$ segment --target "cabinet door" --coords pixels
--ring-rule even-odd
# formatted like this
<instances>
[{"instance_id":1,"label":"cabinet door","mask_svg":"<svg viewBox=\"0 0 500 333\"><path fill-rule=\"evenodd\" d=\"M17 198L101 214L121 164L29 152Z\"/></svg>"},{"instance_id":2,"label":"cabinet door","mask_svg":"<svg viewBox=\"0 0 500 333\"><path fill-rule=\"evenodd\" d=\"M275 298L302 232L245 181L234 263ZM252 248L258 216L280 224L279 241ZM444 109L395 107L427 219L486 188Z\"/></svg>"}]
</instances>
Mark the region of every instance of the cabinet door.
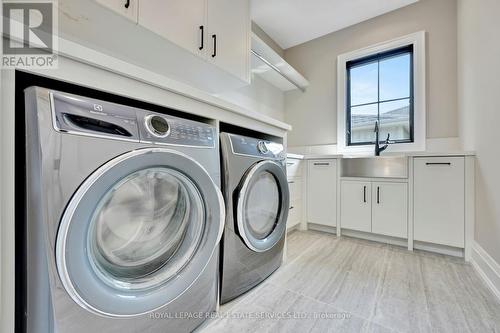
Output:
<instances>
[{"instance_id":1,"label":"cabinet door","mask_svg":"<svg viewBox=\"0 0 500 333\"><path fill-rule=\"evenodd\" d=\"M207 48L207 44L206 25L205 21L206 15L206 0L140 0L140 8L138 18L138 24L152 31L174 43L196 54L202 54ZM199 50L202 45L202 34L205 34L203 38L203 49Z\"/></svg>"},{"instance_id":2,"label":"cabinet door","mask_svg":"<svg viewBox=\"0 0 500 333\"><path fill-rule=\"evenodd\" d=\"M341 213L340 211L341 218L341 228L342 228L366 232L371 232L371 182L351 181L341 181Z\"/></svg>"},{"instance_id":3,"label":"cabinet door","mask_svg":"<svg viewBox=\"0 0 500 333\"><path fill-rule=\"evenodd\" d=\"M245 81L249 81L250 71L249 63L250 55L250 19L249 0L208 0L208 19L207 24L209 28L209 32L207 40L207 55L208 59L221 68L235 76Z\"/></svg>"},{"instance_id":4,"label":"cabinet door","mask_svg":"<svg viewBox=\"0 0 500 333\"><path fill-rule=\"evenodd\" d=\"M131 1L123 0L96 0L96 2L104 6L125 17L137 23L138 17L138 0L129 0Z\"/></svg>"},{"instance_id":5,"label":"cabinet door","mask_svg":"<svg viewBox=\"0 0 500 333\"><path fill-rule=\"evenodd\" d=\"M287 229L293 227L297 225L301 222L302 210L302 205L300 200L294 200L296 201L291 201L289 210L289 214L287 222Z\"/></svg>"},{"instance_id":6,"label":"cabinet door","mask_svg":"<svg viewBox=\"0 0 500 333\"><path fill-rule=\"evenodd\" d=\"M317 160L308 162L307 195L307 222L334 227L336 227L336 211L337 171L336 160Z\"/></svg>"},{"instance_id":7,"label":"cabinet door","mask_svg":"<svg viewBox=\"0 0 500 333\"><path fill-rule=\"evenodd\" d=\"M407 238L408 208L407 200L408 196L406 183L391 183L385 182L383 183L372 183L372 232L378 234L402 238Z\"/></svg>"},{"instance_id":8,"label":"cabinet door","mask_svg":"<svg viewBox=\"0 0 500 333\"><path fill-rule=\"evenodd\" d=\"M433 158L415 158L414 163L414 240L464 248L464 235L465 221L464 212L465 195L464 193L465 169L463 157L437 157Z\"/></svg>"}]
</instances>

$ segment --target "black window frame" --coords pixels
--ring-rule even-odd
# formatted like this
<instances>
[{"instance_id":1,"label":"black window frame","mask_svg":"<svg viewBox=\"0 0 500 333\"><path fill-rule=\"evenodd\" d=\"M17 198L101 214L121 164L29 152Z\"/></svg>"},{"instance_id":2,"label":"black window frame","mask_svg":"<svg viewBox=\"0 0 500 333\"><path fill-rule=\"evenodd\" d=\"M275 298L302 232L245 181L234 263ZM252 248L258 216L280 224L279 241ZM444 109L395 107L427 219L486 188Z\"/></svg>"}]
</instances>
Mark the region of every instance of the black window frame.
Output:
<instances>
[{"instance_id":1,"label":"black window frame","mask_svg":"<svg viewBox=\"0 0 500 333\"><path fill-rule=\"evenodd\" d=\"M356 106L377 105L378 113L377 118L380 125L380 103L409 99L409 124L410 138L403 140L391 140L391 142L399 144L410 143L415 143L414 132L414 48L413 44L374 54L346 62L346 88L346 129L345 133L347 146L361 146L375 144L375 140L364 142L351 142L351 108ZM380 100L380 62L383 60L405 54L410 54L410 96L408 97L398 98L386 100ZM374 62L378 62L377 85L378 94L376 102L364 103L363 104L351 105L351 69L357 67ZM381 143L385 142L385 138L379 138L380 142Z\"/></svg>"}]
</instances>

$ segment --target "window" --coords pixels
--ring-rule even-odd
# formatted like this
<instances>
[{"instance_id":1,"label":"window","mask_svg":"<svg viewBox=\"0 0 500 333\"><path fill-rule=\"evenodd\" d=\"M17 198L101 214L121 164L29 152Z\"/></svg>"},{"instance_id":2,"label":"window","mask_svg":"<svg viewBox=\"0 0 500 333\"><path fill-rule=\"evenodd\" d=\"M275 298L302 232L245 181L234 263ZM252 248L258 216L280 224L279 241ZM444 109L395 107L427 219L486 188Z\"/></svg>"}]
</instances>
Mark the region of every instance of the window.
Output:
<instances>
[{"instance_id":1,"label":"window","mask_svg":"<svg viewBox=\"0 0 500 333\"><path fill-rule=\"evenodd\" d=\"M389 133L391 142L400 143L410 143L414 141L413 114L413 44L346 62L347 83L346 124L346 140L347 146L374 144L375 140L374 126L377 120L379 124L380 142L385 141Z\"/></svg>"},{"instance_id":2,"label":"window","mask_svg":"<svg viewBox=\"0 0 500 333\"><path fill-rule=\"evenodd\" d=\"M414 33L345 53L338 56L337 63L337 151L346 154L354 153L369 154L373 152L375 140L374 126L375 122L379 121L379 140L384 142L389 132L391 143L388 148L388 152L401 152L424 151L426 144L426 71L425 30Z\"/></svg>"}]
</instances>

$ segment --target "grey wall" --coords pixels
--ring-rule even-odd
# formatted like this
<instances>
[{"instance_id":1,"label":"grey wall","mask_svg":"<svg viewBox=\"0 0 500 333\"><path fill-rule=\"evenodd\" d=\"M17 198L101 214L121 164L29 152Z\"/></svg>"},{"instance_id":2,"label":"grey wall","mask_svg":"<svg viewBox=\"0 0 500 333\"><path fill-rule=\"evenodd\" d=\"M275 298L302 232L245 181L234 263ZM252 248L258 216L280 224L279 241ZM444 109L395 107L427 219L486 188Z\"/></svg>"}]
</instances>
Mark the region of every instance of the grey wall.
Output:
<instances>
[{"instance_id":1,"label":"grey wall","mask_svg":"<svg viewBox=\"0 0 500 333\"><path fill-rule=\"evenodd\" d=\"M499 40L500 24L499 16L500 10L500 2L496 0L458 0L458 56L460 123L461 136L465 149L475 149L477 153L476 166L476 217L475 240L500 264L500 193L498 189L500 185L500 156L498 147L500 140L500 105L497 101L500 93L500 44Z\"/></svg>"},{"instance_id":2,"label":"grey wall","mask_svg":"<svg viewBox=\"0 0 500 333\"><path fill-rule=\"evenodd\" d=\"M286 121L293 126L293 130L289 135L289 146L333 144L337 142L336 102L337 76L336 63L337 55L422 30L427 31L427 69L426 73L427 83L427 138L458 137L457 84L457 5L456 0L422 0L417 3L291 48L285 51L285 59L311 82L305 93L294 91L285 94Z\"/></svg>"}]
</instances>

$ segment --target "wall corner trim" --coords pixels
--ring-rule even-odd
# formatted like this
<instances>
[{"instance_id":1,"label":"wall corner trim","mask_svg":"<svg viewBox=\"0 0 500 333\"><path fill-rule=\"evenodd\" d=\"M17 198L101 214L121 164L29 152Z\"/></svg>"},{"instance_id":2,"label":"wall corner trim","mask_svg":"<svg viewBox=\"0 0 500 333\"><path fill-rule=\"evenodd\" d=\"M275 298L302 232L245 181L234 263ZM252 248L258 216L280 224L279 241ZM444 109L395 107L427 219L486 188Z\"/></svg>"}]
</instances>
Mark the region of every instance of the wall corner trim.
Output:
<instances>
[{"instance_id":1,"label":"wall corner trim","mask_svg":"<svg viewBox=\"0 0 500 333\"><path fill-rule=\"evenodd\" d=\"M500 300L500 264L495 261L477 242L474 242L472 250L471 263L479 275L491 290L496 297Z\"/></svg>"}]
</instances>

